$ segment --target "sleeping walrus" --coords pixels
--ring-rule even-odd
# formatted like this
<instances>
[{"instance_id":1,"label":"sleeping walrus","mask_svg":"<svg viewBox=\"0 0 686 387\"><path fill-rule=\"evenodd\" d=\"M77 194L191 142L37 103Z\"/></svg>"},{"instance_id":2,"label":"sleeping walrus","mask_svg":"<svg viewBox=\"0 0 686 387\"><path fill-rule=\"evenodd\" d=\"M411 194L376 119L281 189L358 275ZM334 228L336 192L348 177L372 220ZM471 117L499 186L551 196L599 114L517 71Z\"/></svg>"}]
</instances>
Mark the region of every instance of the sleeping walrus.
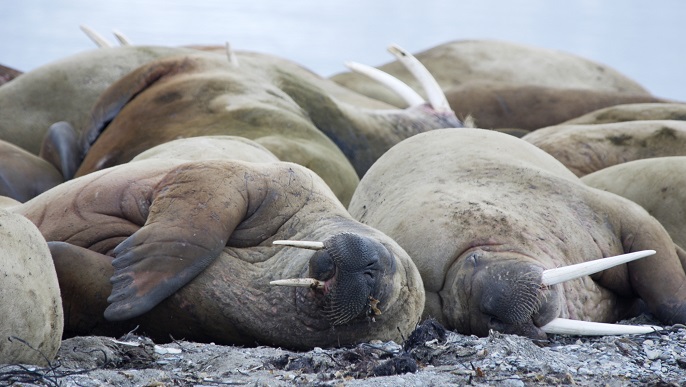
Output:
<instances>
[{"instance_id":1,"label":"sleeping walrus","mask_svg":"<svg viewBox=\"0 0 686 387\"><path fill-rule=\"evenodd\" d=\"M581 178L582 182L590 186L617 194L630 200L642 206L663 225L677 245L682 248L686 247L686 226L684 222L686 218L686 156L673 156L671 157L658 157L632 161L606 168L587 175Z\"/></svg>"},{"instance_id":2,"label":"sleeping walrus","mask_svg":"<svg viewBox=\"0 0 686 387\"><path fill-rule=\"evenodd\" d=\"M598 322L614 322L635 312L640 298L657 318L666 324L686 322L686 275L673 242L663 227L640 206L616 195L588 187L554 158L529 143L505 134L481 129L442 129L415 136L398 144L378 160L363 178L351 201L349 211L357 219L384 232L398 242L411 256L421 273L427 297L424 315L438 318L449 327L466 334L487 335L490 329L533 337L546 337L562 318ZM655 255L553 286L549 269L650 249L658 251Z\"/></svg>"},{"instance_id":3,"label":"sleeping walrus","mask_svg":"<svg viewBox=\"0 0 686 387\"><path fill-rule=\"evenodd\" d=\"M8 208L33 220L50 245L62 293L65 316L65 334L120 334L136 327L157 340L169 340L169 335L190 340L251 345L257 343L295 348L340 345L373 339L396 340L409 333L418 321L424 304L423 286L416 268L405 252L385 234L352 219L321 178L308 169L288 162L254 163L233 160L185 161L166 158L138 161L99 171L64 183L23 204ZM316 252L272 245L277 240L305 240L321 242ZM272 279L311 277L307 288L288 288L269 286Z\"/></svg>"},{"instance_id":4,"label":"sleeping walrus","mask_svg":"<svg viewBox=\"0 0 686 387\"><path fill-rule=\"evenodd\" d=\"M292 62L273 56L255 53L236 55L239 62L235 63L222 56L210 53L198 53L152 61L133 71L110 86L100 97L93 109L93 118L81 134L78 176L129 161L138 154L156 145L182 137L217 135L234 135L254 140L271 151L282 161L294 162L314 170L329 184L342 202L347 204L361 176L378 157L394 144L411 135L436 128L461 125L450 108L440 90L434 89L442 99L437 103L433 91L428 104L415 91L412 95L413 107L400 110L387 105L382 109L370 109L360 101L369 99L345 89L327 79L323 78ZM396 49L399 56L407 54Z\"/></svg>"}]
</instances>

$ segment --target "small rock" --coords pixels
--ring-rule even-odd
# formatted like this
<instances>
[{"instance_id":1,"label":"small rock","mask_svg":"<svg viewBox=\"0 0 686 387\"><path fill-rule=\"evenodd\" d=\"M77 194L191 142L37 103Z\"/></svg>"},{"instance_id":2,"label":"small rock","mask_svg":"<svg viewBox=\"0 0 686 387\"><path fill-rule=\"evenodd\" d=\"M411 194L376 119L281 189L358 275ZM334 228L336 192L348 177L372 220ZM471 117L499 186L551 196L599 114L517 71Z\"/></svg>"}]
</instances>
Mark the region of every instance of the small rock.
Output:
<instances>
[{"instance_id":1,"label":"small rock","mask_svg":"<svg viewBox=\"0 0 686 387\"><path fill-rule=\"evenodd\" d=\"M658 350L646 349L644 351L646 355L646 357L650 360L654 360L661 356L662 355L662 351Z\"/></svg>"}]
</instances>

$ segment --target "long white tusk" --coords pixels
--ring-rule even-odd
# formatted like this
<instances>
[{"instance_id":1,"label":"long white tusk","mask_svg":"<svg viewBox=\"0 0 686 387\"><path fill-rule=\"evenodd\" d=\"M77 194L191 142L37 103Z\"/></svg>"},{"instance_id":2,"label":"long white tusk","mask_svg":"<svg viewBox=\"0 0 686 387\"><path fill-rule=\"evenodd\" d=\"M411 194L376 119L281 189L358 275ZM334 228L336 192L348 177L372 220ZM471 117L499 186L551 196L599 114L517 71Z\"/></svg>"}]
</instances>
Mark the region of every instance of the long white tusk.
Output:
<instances>
[{"instance_id":1,"label":"long white tusk","mask_svg":"<svg viewBox=\"0 0 686 387\"><path fill-rule=\"evenodd\" d=\"M324 288L324 282L311 278L296 278L294 279L289 279L275 280L270 282L270 285L281 286L301 287L320 288Z\"/></svg>"},{"instance_id":2,"label":"long white tusk","mask_svg":"<svg viewBox=\"0 0 686 387\"><path fill-rule=\"evenodd\" d=\"M616 256L599 259L572 265L543 271L541 280L543 285L552 285L599 272L615 266L655 254L656 250L644 250L642 251L634 252Z\"/></svg>"},{"instance_id":3,"label":"long white tusk","mask_svg":"<svg viewBox=\"0 0 686 387\"><path fill-rule=\"evenodd\" d=\"M553 334L580 335L587 336L621 335L624 334L644 334L662 330L660 326L640 325L641 326L630 325L612 324L557 318L540 328L546 333Z\"/></svg>"},{"instance_id":4,"label":"long white tusk","mask_svg":"<svg viewBox=\"0 0 686 387\"><path fill-rule=\"evenodd\" d=\"M81 24L80 29L100 48L105 48L112 47L112 45L103 37L95 31L89 27Z\"/></svg>"},{"instance_id":5,"label":"long white tusk","mask_svg":"<svg viewBox=\"0 0 686 387\"><path fill-rule=\"evenodd\" d=\"M226 41L226 45L225 43L227 57L229 61L233 66L238 67L239 65L238 59L231 47L230 43Z\"/></svg>"},{"instance_id":6,"label":"long white tusk","mask_svg":"<svg viewBox=\"0 0 686 387\"><path fill-rule=\"evenodd\" d=\"M422 86L426 94L433 109L438 112L453 112L440 86L432 75L420 61L416 59L413 55L396 45L391 45L388 49L413 75Z\"/></svg>"},{"instance_id":7,"label":"long white tusk","mask_svg":"<svg viewBox=\"0 0 686 387\"><path fill-rule=\"evenodd\" d=\"M319 250L324 249L324 245L322 242L310 241L306 241L284 240L276 240L272 242L275 245L281 245L300 248L315 250Z\"/></svg>"},{"instance_id":8,"label":"long white tusk","mask_svg":"<svg viewBox=\"0 0 686 387\"><path fill-rule=\"evenodd\" d=\"M346 62L345 65L353 71L359 73L368 77L387 87L393 91L405 101L410 106L416 106L424 104L426 102L422 96L420 95L407 84L395 77L385 72L374 67L355 62Z\"/></svg>"},{"instance_id":9,"label":"long white tusk","mask_svg":"<svg viewBox=\"0 0 686 387\"><path fill-rule=\"evenodd\" d=\"M113 34L121 46L131 46L132 44L130 40L124 35L120 32L114 29Z\"/></svg>"}]
</instances>

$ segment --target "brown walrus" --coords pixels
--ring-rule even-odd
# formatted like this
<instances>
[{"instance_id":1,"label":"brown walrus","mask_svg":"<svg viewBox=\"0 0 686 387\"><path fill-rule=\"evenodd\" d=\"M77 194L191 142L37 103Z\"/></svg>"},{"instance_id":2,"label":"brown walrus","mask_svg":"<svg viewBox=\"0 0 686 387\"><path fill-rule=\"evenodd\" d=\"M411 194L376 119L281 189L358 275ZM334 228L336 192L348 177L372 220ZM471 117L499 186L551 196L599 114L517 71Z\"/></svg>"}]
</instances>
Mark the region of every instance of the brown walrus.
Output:
<instances>
[{"instance_id":1,"label":"brown walrus","mask_svg":"<svg viewBox=\"0 0 686 387\"><path fill-rule=\"evenodd\" d=\"M446 98L458 117L472 116L478 128L491 129L511 128L530 131L557 124L605 107L629 103L646 102L661 102L665 100L644 93L626 92L525 84L517 84L509 82L472 81L445 89Z\"/></svg>"},{"instance_id":2,"label":"brown walrus","mask_svg":"<svg viewBox=\"0 0 686 387\"><path fill-rule=\"evenodd\" d=\"M308 169L288 162L253 163L231 160L216 160L189 162L163 158L137 161L102 170L64 183L23 204L8 208L31 219L49 242L62 292L65 315L65 334L121 334L139 325L139 331L159 340L169 341L170 336L198 341L252 345L256 343L302 349L323 346L341 345L374 339L399 340L417 325L424 302L422 281L410 258L395 242L381 232L353 220L322 179ZM318 281L323 288L282 288L270 286L271 280L308 276ZM304 240L324 242L318 252L271 245L275 240Z\"/></svg>"},{"instance_id":3,"label":"brown walrus","mask_svg":"<svg viewBox=\"0 0 686 387\"><path fill-rule=\"evenodd\" d=\"M650 95L648 91L635 81L607 66L569 53L496 40L458 40L437 45L415 54L416 58L423 63L436 79L441 88L445 91L468 82L479 81L571 89L583 89L634 94ZM331 79L344 86L361 94L401 107L406 105L397 95L357 74L349 72L334 75ZM377 67L398 78L417 90L418 85L400 62L394 61Z\"/></svg>"},{"instance_id":4,"label":"brown walrus","mask_svg":"<svg viewBox=\"0 0 686 387\"><path fill-rule=\"evenodd\" d=\"M679 103L674 102L670 103L630 103L613 106L597 110L564 122L564 124L575 125L598 124L629 121L668 120L677 120L686 121L686 103Z\"/></svg>"},{"instance_id":5,"label":"brown walrus","mask_svg":"<svg viewBox=\"0 0 686 387\"><path fill-rule=\"evenodd\" d=\"M0 140L0 196L5 196L22 202L26 201L51 188L63 182L64 178L54 165L49 162L10 143Z\"/></svg>"},{"instance_id":6,"label":"brown walrus","mask_svg":"<svg viewBox=\"0 0 686 387\"><path fill-rule=\"evenodd\" d=\"M648 121L631 121L601 124L574 125L570 124L562 124L536 130L523 136L522 139L533 144L547 152L561 162L574 173L580 177L610 166L634 160L657 157L686 155L686 122L671 120L652 120Z\"/></svg>"},{"instance_id":7,"label":"brown walrus","mask_svg":"<svg viewBox=\"0 0 686 387\"><path fill-rule=\"evenodd\" d=\"M268 149L283 161L295 162L313 169L328 183L344 203L348 202L359 178L380 154L402 139L420 132L440 127L461 125L453 113L445 103L445 109L420 101L409 109L369 109L359 105L360 96L291 62L268 55L244 53L238 57L238 65L217 54L199 53L160 60L144 65L113 84L101 97L93 112L93 119L84 132L81 144L83 160L76 176L128 161L147 148L178 138L205 135L235 135L254 140Z\"/></svg>"},{"instance_id":8,"label":"brown walrus","mask_svg":"<svg viewBox=\"0 0 686 387\"><path fill-rule=\"evenodd\" d=\"M411 256L421 273L427 297L424 315L436 317L448 327L465 334L487 335L490 329L537 338L545 337L551 323L556 324L560 318L598 322L614 322L635 312L640 300L664 324L686 323L686 260L680 261L674 243L663 227L640 206L616 195L586 186L571 172L551 156L521 139L493 131L477 129L441 129L417 135L398 144L381 157L361 180L349 207L350 213L357 219L384 232L398 242ZM602 258L650 249L658 251L655 255L557 285L550 285L548 269Z\"/></svg>"}]
</instances>

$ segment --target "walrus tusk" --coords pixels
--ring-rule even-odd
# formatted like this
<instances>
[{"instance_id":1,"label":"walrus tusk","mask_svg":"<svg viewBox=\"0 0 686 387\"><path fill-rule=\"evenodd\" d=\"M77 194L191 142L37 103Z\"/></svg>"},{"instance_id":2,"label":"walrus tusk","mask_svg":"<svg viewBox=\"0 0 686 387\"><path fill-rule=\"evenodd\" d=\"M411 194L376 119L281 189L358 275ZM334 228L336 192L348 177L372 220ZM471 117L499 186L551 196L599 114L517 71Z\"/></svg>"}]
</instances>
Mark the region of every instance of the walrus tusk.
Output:
<instances>
[{"instance_id":1,"label":"walrus tusk","mask_svg":"<svg viewBox=\"0 0 686 387\"><path fill-rule=\"evenodd\" d=\"M408 52L396 45L391 45L388 49L410 72L422 86L433 109L438 112L453 112L439 84L432 75L418 59Z\"/></svg>"},{"instance_id":2,"label":"walrus tusk","mask_svg":"<svg viewBox=\"0 0 686 387\"><path fill-rule=\"evenodd\" d=\"M276 240L272 241L273 245L281 245L300 248L315 250L320 250L324 249L324 244L321 242L306 241L284 240Z\"/></svg>"},{"instance_id":3,"label":"walrus tusk","mask_svg":"<svg viewBox=\"0 0 686 387\"><path fill-rule=\"evenodd\" d=\"M131 46L132 44L130 40L124 35L120 32L114 29L113 34L121 46Z\"/></svg>"},{"instance_id":4,"label":"walrus tusk","mask_svg":"<svg viewBox=\"0 0 686 387\"><path fill-rule=\"evenodd\" d=\"M316 288L320 289L324 287L324 282L311 278L296 278L294 279L286 279L270 281L270 285L279 286L305 287Z\"/></svg>"},{"instance_id":5,"label":"walrus tusk","mask_svg":"<svg viewBox=\"0 0 686 387\"><path fill-rule=\"evenodd\" d=\"M604 258L553 269L544 270L541 279L542 285L552 285L556 284L587 275L593 274L612 267L638 259L655 254L656 250L645 250L634 252L611 257Z\"/></svg>"},{"instance_id":6,"label":"walrus tusk","mask_svg":"<svg viewBox=\"0 0 686 387\"><path fill-rule=\"evenodd\" d=\"M95 31L89 27L84 25L80 25L80 29L100 48L108 48L112 46L105 38Z\"/></svg>"},{"instance_id":7,"label":"walrus tusk","mask_svg":"<svg viewBox=\"0 0 686 387\"><path fill-rule=\"evenodd\" d=\"M231 47L230 43L227 41L225 45L227 57L229 61L233 66L238 67L239 67L239 64L238 59Z\"/></svg>"},{"instance_id":8,"label":"walrus tusk","mask_svg":"<svg viewBox=\"0 0 686 387\"><path fill-rule=\"evenodd\" d=\"M594 336L615 335L630 334L644 334L662 330L661 326L641 325L637 326L633 325L612 324L557 318L540 328L546 333L551 334L562 334L573 335Z\"/></svg>"},{"instance_id":9,"label":"walrus tusk","mask_svg":"<svg viewBox=\"0 0 686 387\"><path fill-rule=\"evenodd\" d=\"M355 62L346 62L345 66L357 73L364 75L389 88L399 96L410 106L417 106L426 103L423 97L420 95L407 84L395 77L385 72L374 67Z\"/></svg>"}]
</instances>

